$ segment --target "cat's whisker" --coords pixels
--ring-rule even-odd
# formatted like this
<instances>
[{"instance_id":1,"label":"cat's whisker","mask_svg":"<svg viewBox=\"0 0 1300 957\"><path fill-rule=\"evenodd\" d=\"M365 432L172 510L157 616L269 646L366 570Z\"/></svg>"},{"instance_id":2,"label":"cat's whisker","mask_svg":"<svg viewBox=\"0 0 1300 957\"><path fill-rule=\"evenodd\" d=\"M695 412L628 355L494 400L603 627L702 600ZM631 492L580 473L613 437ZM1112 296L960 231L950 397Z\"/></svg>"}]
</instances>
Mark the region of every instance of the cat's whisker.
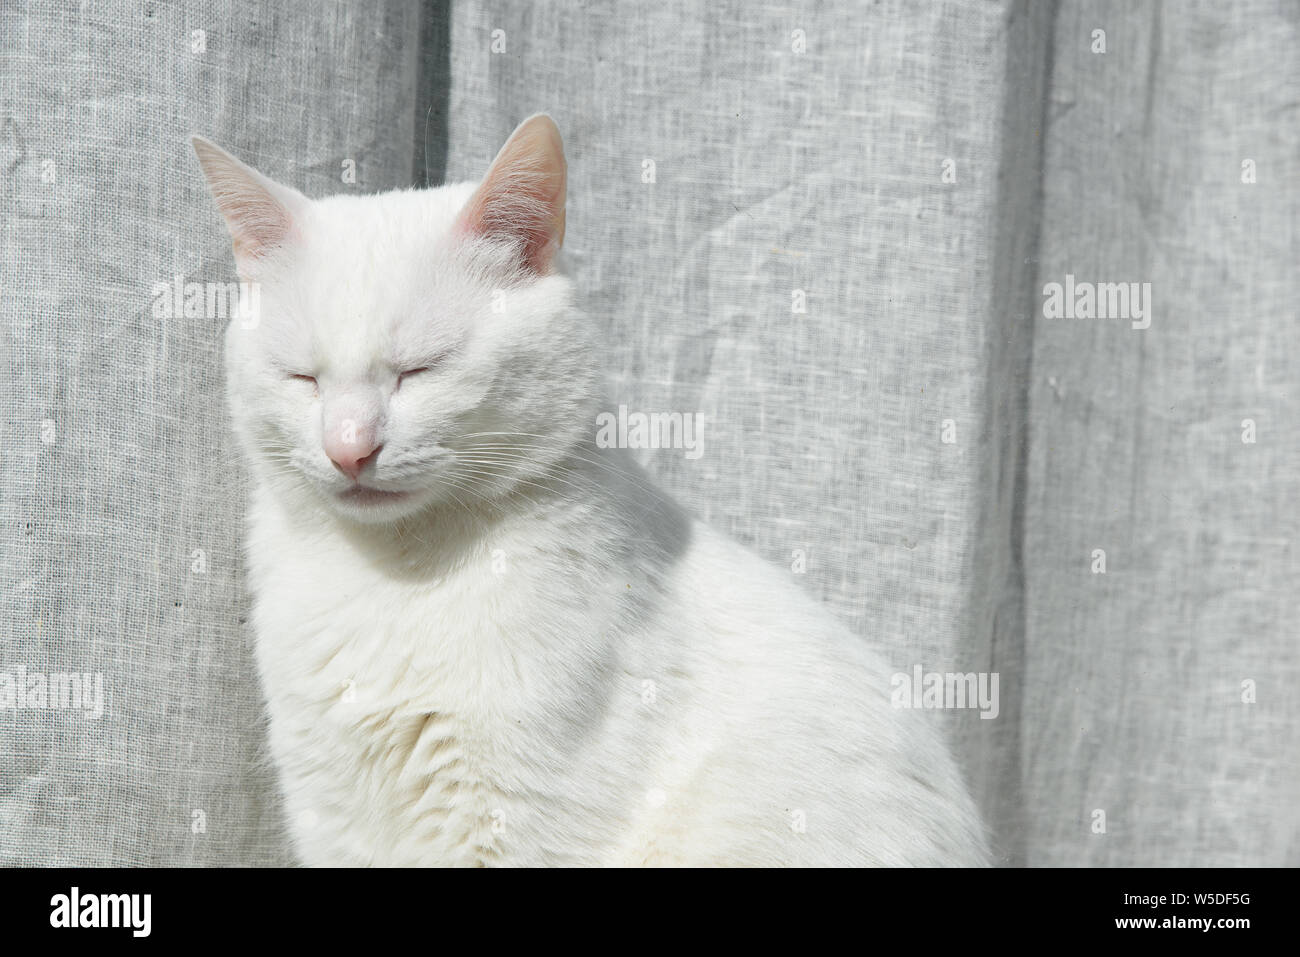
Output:
<instances>
[{"instance_id":1,"label":"cat's whisker","mask_svg":"<svg viewBox=\"0 0 1300 957\"><path fill-rule=\"evenodd\" d=\"M622 478L639 490L668 504L672 501L656 488L635 476L629 470L574 453L569 458L603 469L611 474ZM464 454L469 455L479 452L487 452L504 456L510 455L523 456L524 461L534 461L529 455L516 447L506 446L475 446L472 451ZM561 461L549 466L554 469L566 469L572 473L581 474Z\"/></svg>"}]
</instances>

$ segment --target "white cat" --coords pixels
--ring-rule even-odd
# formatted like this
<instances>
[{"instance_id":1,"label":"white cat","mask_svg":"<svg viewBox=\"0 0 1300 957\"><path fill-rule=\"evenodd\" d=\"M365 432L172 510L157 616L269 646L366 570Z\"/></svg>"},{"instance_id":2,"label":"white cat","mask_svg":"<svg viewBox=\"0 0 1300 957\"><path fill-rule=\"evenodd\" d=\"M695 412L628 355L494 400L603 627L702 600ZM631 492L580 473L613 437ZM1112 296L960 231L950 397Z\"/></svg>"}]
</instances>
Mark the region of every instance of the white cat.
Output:
<instances>
[{"instance_id":1,"label":"white cat","mask_svg":"<svg viewBox=\"0 0 1300 957\"><path fill-rule=\"evenodd\" d=\"M196 137L195 150L232 235L239 274L261 290L258 321L231 321L226 338L232 421L254 477L248 549L259 663L295 849L306 864L331 865L974 865L987 861L982 827L958 771L923 713L891 708L889 671L875 653L778 571L687 515L653 487L624 452L597 448L594 438L603 403L590 323L573 304L572 283L553 269L564 232L566 169L558 129L542 114L521 124L480 183L311 201Z\"/></svg>"}]
</instances>

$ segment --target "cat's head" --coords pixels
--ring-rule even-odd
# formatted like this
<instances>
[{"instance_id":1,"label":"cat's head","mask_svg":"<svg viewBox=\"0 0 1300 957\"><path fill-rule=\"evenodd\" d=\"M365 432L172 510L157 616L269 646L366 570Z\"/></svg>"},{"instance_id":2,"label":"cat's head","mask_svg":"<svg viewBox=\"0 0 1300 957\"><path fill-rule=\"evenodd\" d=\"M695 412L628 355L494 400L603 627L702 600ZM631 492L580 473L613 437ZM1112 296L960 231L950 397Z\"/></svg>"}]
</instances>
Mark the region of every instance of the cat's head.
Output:
<instances>
[{"instance_id":1,"label":"cat's head","mask_svg":"<svg viewBox=\"0 0 1300 957\"><path fill-rule=\"evenodd\" d=\"M365 196L337 195L316 201L268 179L205 140L194 138L195 152L231 234L240 279L256 285L256 315L232 320L227 335L227 382L235 428L259 478L278 492L323 503L340 517L370 523L392 522L433 505L495 498L523 487L551 467L590 427L594 389L588 333L570 304L570 283L553 269L565 225L566 166L558 130L549 116L535 115L519 125L480 182Z\"/></svg>"}]
</instances>

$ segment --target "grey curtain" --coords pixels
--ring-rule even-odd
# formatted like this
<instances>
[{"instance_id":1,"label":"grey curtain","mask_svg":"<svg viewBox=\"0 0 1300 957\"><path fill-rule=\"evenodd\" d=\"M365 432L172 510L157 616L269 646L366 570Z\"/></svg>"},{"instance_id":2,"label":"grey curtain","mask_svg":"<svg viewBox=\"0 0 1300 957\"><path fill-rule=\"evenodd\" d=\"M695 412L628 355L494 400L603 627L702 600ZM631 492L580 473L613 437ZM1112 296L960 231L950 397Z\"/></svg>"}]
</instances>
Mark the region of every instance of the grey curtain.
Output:
<instances>
[{"instance_id":1,"label":"grey curtain","mask_svg":"<svg viewBox=\"0 0 1300 957\"><path fill-rule=\"evenodd\" d=\"M1001 862L1016 865L1300 864L1299 622L1300 342L1295 271L1300 147L1297 9L1293 3L818 3L763 5L377 2L74 5L32 0L0 12L0 356L6 376L0 468L0 672L102 674L104 714L0 706L0 863L267 864L291 862L268 760L240 566L245 476L232 447L221 394L220 323L153 315L154 283L232 279L228 242L187 147L197 131L311 195L477 177L519 119L541 109L557 117L570 158L567 267L603 340L611 406L704 413L704 455L648 453L645 464L696 512L758 551L887 651L899 670L998 672L1000 713L938 712L991 824ZM1121 318L1057 318L1045 312L1045 285L1150 282L1149 328Z\"/></svg>"}]
</instances>

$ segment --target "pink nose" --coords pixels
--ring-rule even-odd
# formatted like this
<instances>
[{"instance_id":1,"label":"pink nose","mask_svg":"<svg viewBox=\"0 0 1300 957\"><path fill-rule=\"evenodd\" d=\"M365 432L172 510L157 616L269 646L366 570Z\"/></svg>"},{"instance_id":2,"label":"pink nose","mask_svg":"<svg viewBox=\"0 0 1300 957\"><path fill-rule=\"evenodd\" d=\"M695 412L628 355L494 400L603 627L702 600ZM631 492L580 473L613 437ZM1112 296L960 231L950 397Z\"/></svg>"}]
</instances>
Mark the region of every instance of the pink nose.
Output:
<instances>
[{"instance_id":1,"label":"pink nose","mask_svg":"<svg viewBox=\"0 0 1300 957\"><path fill-rule=\"evenodd\" d=\"M379 453L381 446L364 437L359 436L353 442L325 440L325 452L337 469L355 482L366 465L373 463Z\"/></svg>"}]
</instances>

